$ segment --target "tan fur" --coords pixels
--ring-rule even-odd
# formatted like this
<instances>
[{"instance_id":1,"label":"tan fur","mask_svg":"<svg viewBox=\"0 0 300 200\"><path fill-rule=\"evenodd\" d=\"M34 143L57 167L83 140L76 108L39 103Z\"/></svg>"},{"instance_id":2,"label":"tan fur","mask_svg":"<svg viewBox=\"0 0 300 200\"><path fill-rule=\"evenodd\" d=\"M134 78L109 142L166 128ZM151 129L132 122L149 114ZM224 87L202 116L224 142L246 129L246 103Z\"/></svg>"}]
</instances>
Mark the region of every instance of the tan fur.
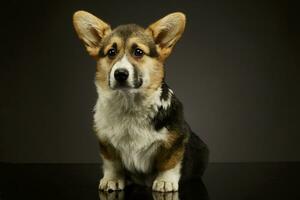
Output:
<instances>
[{"instance_id":1,"label":"tan fur","mask_svg":"<svg viewBox=\"0 0 300 200\"><path fill-rule=\"evenodd\" d=\"M160 86L163 79L164 75L163 63L156 59L151 58L147 57L143 57L143 58L137 60L135 59L130 59L130 61L131 61L142 71L145 66L151 68L151 72L150 79L151 84L146 88L144 89L146 90L145 92L149 94L149 95ZM149 54L149 47L145 44L143 44L143 40L142 40L139 38L133 37L128 40L128 47L129 47L134 43L147 54Z\"/></svg>"},{"instance_id":2,"label":"tan fur","mask_svg":"<svg viewBox=\"0 0 300 200\"><path fill-rule=\"evenodd\" d=\"M102 89L107 90L109 89L108 84L108 76L107 76L113 65L117 59L112 60L106 57L102 58L98 58L96 70L96 80L99 84ZM112 47L113 43L116 43L121 52L119 53L122 53L123 49L123 42L120 37L114 36L116 37L112 37L109 42L108 42L104 48L104 54L106 54L111 47ZM120 55L119 56L120 58Z\"/></svg>"},{"instance_id":3,"label":"tan fur","mask_svg":"<svg viewBox=\"0 0 300 200\"><path fill-rule=\"evenodd\" d=\"M113 160L117 159L117 155L115 150L108 142L100 141L99 139L100 153L105 159L109 160Z\"/></svg>"},{"instance_id":4,"label":"tan fur","mask_svg":"<svg viewBox=\"0 0 300 200\"><path fill-rule=\"evenodd\" d=\"M150 80L151 83L148 88L150 89L149 92L151 92L155 90L159 87L160 87L161 84L164 77L164 72L162 64L158 63L160 62L155 61L153 64L154 67L153 68L152 73Z\"/></svg>"},{"instance_id":5,"label":"tan fur","mask_svg":"<svg viewBox=\"0 0 300 200\"><path fill-rule=\"evenodd\" d=\"M164 76L164 64L165 60L170 54L175 44L181 36L185 27L185 15L181 13L172 13L150 25L146 30L136 25L124 25L112 30L108 24L89 13L82 11L77 11L73 17L73 21L75 29L79 37L83 42L89 54L97 60L96 83L100 86L102 90L110 91L113 87L109 85L109 75L113 76L111 70L115 64L123 58L130 66L143 75L146 81L136 89L143 95L150 97L161 86ZM176 132L169 132L167 140L164 139L162 143L154 153L155 159L154 166L160 172L166 171L176 167L182 161L184 153L184 141L182 135ZM99 141L100 147L100 152L104 160L108 161L119 162L119 156L116 149L111 146L109 142L103 141ZM142 57L133 55L132 49L133 43L145 53ZM117 55L109 57L105 56L115 42L117 45ZM115 167L108 167L108 170ZM97 130L98 134L101 130Z\"/></svg>"},{"instance_id":6,"label":"tan fur","mask_svg":"<svg viewBox=\"0 0 300 200\"><path fill-rule=\"evenodd\" d=\"M157 155L156 162L156 167L158 171L165 171L174 167L183 159L184 151L184 142L182 141L180 141L180 143L178 147L174 148L174 144L177 142L182 139L178 133L174 132L170 132L168 138L169 139L165 142L163 144L160 148L160 149Z\"/></svg>"},{"instance_id":7,"label":"tan fur","mask_svg":"<svg viewBox=\"0 0 300 200\"><path fill-rule=\"evenodd\" d=\"M73 16L73 24L79 38L83 41L86 48L88 52L92 57L96 57L98 55L99 49L99 45L102 38L103 38L111 32L111 28L108 24L89 13L84 11L77 11Z\"/></svg>"},{"instance_id":8,"label":"tan fur","mask_svg":"<svg viewBox=\"0 0 300 200\"><path fill-rule=\"evenodd\" d=\"M111 41L107 43L107 44L104 48L105 55L111 47L114 42L117 43L119 52L118 57L122 57L127 51L129 61L133 63L141 71L143 71L145 67L151 68L151 72L150 79L151 84L145 89L145 93L151 93L155 90L160 86L164 76L164 71L162 63L156 59L151 58L145 56L142 58L137 59L128 54L133 43L137 44L137 46L143 50L147 54L149 54L149 48L144 44L138 38L134 37L129 39L125 48L125 52L124 51L124 46L123 42L120 37L114 36L116 37L111 38ZM115 62L113 62L119 58L114 59L113 61L106 57L98 59L97 69L96 76L96 80L99 81L100 86L105 89L108 89L108 84L107 75Z\"/></svg>"},{"instance_id":9,"label":"tan fur","mask_svg":"<svg viewBox=\"0 0 300 200\"><path fill-rule=\"evenodd\" d=\"M141 39L143 38L141 38L134 36L130 38L129 37L127 44L127 48L130 48L134 43L147 54L149 54L150 51L148 46L146 46L148 45L143 42L145 41Z\"/></svg>"},{"instance_id":10,"label":"tan fur","mask_svg":"<svg viewBox=\"0 0 300 200\"><path fill-rule=\"evenodd\" d=\"M173 168L182 160L184 152L184 148L182 145L182 147L173 152L170 157L162 162L161 162L157 165L157 169L160 171L165 171Z\"/></svg>"},{"instance_id":11,"label":"tan fur","mask_svg":"<svg viewBox=\"0 0 300 200\"><path fill-rule=\"evenodd\" d=\"M97 64L96 79L96 81L102 89L107 90L109 89L107 74L109 70L109 68L103 66L108 66L107 61L105 60L99 60Z\"/></svg>"},{"instance_id":12,"label":"tan fur","mask_svg":"<svg viewBox=\"0 0 300 200\"><path fill-rule=\"evenodd\" d=\"M158 49L161 61L164 62L164 61L170 54L172 50L172 49L176 43L180 38L185 28L186 18L184 14L179 12L177 12L168 15L161 19L150 25L146 31L148 34L152 35L158 45Z\"/></svg>"},{"instance_id":13,"label":"tan fur","mask_svg":"<svg viewBox=\"0 0 300 200\"><path fill-rule=\"evenodd\" d=\"M113 43L116 43L118 47L119 48L117 49L122 51L124 47L124 41L122 41L122 39L118 36L114 36L110 38L108 42L107 42L105 46L101 46L104 48L104 54L108 54L106 53L108 52L110 48L112 48Z\"/></svg>"},{"instance_id":14,"label":"tan fur","mask_svg":"<svg viewBox=\"0 0 300 200\"><path fill-rule=\"evenodd\" d=\"M149 35L153 38L156 43L156 50L159 56L157 58L153 58L145 56L142 58L138 59L128 56L128 59L133 63L142 71L145 66L152 69L150 77L151 84L146 87L144 92L150 94L160 86L164 76L164 72L163 65L165 60L171 52L173 47L183 33L185 25L185 15L179 12L170 14L152 24L145 30L141 28L136 30L127 41L125 47L124 41L112 31L109 25L88 12L82 11L77 11L73 17L73 21L75 29L79 37L84 43L89 54L93 57L97 59L97 66L96 79L101 87L106 90L109 89L108 84L107 75L115 62L119 58L125 53L129 55L130 49L133 43L137 44L146 54L149 54L149 48L147 45ZM114 42L117 43L119 53L117 58L111 60L106 57L100 59L98 55L103 40L105 40L104 55L109 50ZM112 37L107 37L112 34Z\"/></svg>"}]
</instances>

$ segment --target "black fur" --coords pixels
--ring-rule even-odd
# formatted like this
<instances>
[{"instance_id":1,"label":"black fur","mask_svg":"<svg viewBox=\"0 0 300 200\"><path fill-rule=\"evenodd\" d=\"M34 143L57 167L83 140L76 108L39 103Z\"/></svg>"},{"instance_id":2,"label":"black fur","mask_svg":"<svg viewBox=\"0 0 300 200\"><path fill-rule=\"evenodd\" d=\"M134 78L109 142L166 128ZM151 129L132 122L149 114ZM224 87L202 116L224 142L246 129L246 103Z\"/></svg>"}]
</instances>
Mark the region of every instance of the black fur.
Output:
<instances>
[{"instance_id":1,"label":"black fur","mask_svg":"<svg viewBox=\"0 0 300 200\"><path fill-rule=\"evenodd\" d=\"M134 80L133 82L134 88L138 88L142 85L143 81L142 77L141 79L140 77L138 68L133 64L132 63L134 71L133 74Z\"/></svg>"},{"instance_id":2,"label":"black fur","mask_svg":"<svg viewBox=\"0 0 300 200\"><path fill-rule=\"evenodd\" d=\"M121 25L116 28L113 33L114 34L115 34L119 36L124 40L122 41L127 41L127 40L133 33L137 33L141 31L142 29L141 27L135 24L128 24L126 25Z\"/></svg>"},{"instance_id":3,"label":"black fur","mask_svg":"<svg viewBox=\"0 0 300 200\"><path fill-rule=\"evenodd\" d=\"M164 82L163 81L161 88L162 92L160 98L162 100L167 100L169 96L169 89L168 85Z\"/></svg>"},{"instance_id":4,"label":"black fur","mask_svg":"<svg viewBox=\"0 0 300 200\"><path fill-rule=\"evenodd\" d=\"M207 166L209 154L209 151L207 146L191 129L187 123L184 119L183 112L183 107L181 103L173 93L171 99L171 105L166 109L160 107L156 115L152 121L154 127L157 131L165 127L170 131L174 131L178 134L180 134L178 141L174 145L173 149L183 144L185 146L184 157L182 164L181 175L181 180L183 181L188 179L197 178L202 176ZM162 90L161 99L167 100L168 96L169 88L166 83L162 83Z\"/></svg>"},{"instance_id":5,"label":"black fur","mask_svg":"<svg viewBox=\"0 0 300 200\"><path fill-rule=\"evenodd\" d=\"M100 45L101 47L99 51L99 57L105 57L104 49L108 44L109 46L110 39L115 35L120 37L125 42L126 42L128 38L132 36L134 34L143 39L144 43L149 47L149 53L147 56L153 57L157 57L159 56L156 48L156 45L152 37L146 34L145 35L145 30L141 27L135 24L128 24L126 25L122 25L117 27L109 37L104 38ZM135 48L138 46L135 44L136 45Z\"/></svg>"},{"instance_id":6,"label":"black fur","mask_svg":"<svg viewBox=\"0 0 300 200\"><path fill-rule=\"evenodd\" d=\"M189 133L188 131L189 136L187 144L185 146L184 158L183 159L181 171L181 177L180 181L184 181L188 180L201 178L207 166L209 159L209 151L207 145L192 131L191 131L189 127Z\"/></svg>"},{"instance_id":7,"label":"black fur","mask_svg":"<svg viewBox=\"0 0 300 200\"><path fill-rule=\"evenodd\" d=\"M155 42L151 42L149 41L148 40L147 45L149 48L149 53L147 55L151 57L158 57L158 53L156 49L156 47L154 43ZM139 47L138 46L138 45L134 43L131 48L131 52L133 55L134 50Z\"/></svg>"},{"instance_id":8,"label":"black fur","mask_svg":"<svg viewBox=\"0 0 300 200\"><path fill-rule=\"evenodd\" d=\"M102 57L101 58L106 56L104 52L104 48L101 48L99 51L98 55L100 56L98 57Z\"/></svg>"},{"instance_id":9,"label":"black fur","mask_svg":"<svg viewBox=\"0 0 300 200\"><path fill-rule=\"evenodd\" d=\"M172 130L177 132L180 133L186 132L186 130L183 130L184 126L183 125L184 120L183 115L183 107L181 103L176 97L173 93L170 97L169 97L168 92L169 94L169 88L166 83L163 83L161 87L162 91L162 93L160 99L165 100L169 99L167 98L171 98L171 102L170 106L166 109L165 109L161 106L158 110L158 111L154 118L152 119L155 130L159 130L165 127L169 130Z\"/></svg>"}]
</instances>

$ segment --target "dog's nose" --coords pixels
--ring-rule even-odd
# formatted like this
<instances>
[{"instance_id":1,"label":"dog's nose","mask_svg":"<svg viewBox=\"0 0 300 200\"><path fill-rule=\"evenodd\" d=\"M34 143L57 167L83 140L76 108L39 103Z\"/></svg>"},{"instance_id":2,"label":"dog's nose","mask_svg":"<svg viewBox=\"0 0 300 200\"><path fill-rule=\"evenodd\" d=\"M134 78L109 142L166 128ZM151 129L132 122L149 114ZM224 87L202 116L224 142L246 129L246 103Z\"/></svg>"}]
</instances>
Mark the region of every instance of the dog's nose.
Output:
<instances>
[{"instance_id":1,"label":"dog's nose","mask_svg":"<svg viewBox=\"0 0 300 200\"><path fill-rule=\"evenodd\" d=\"M121 68L120 69L116 69L114 73L114 75L115 79L119 82L125 82L127 79L129 75L129 73L127 69Z\"/></svg>"}]
</instances>

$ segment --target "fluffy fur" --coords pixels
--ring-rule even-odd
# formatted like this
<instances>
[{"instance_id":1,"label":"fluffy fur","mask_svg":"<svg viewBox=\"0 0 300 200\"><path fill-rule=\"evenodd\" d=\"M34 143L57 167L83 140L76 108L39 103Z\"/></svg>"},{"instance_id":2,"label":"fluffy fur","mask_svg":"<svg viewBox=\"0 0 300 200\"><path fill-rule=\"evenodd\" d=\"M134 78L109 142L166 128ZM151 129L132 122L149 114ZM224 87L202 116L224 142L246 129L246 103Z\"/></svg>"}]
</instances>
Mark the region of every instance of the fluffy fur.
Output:
<instances>
[{"instance_id":1,"label":"fluffy fur","mask_svg":"<svg viewBox=\"0 0 300 200\"><path fill-rule=\"evenodd\" d=\"M108 24L89 13L83 11L79 11L74 14L73 22L75 29L90 55L96 59L97 63L95 84L97 89L98 99L95 107L94 122L95 130L100 146L100 153L103 163L103 175L98 188L104 190L122 190L130 182L149 185L153 190L162 192L177 191L179 187L179 181L199 177L203 174L208 160L208 148L199 137L193 133L184 119L182 105L173 92L164 81L164 62L171 52L175 44L182 35L185 25L185 16L181 13L172 13L152 24L146 29L134 24L120 26L112 30ZM118 74L122 73L123 79L118 78Z\"/></svg>"}]
</instances>

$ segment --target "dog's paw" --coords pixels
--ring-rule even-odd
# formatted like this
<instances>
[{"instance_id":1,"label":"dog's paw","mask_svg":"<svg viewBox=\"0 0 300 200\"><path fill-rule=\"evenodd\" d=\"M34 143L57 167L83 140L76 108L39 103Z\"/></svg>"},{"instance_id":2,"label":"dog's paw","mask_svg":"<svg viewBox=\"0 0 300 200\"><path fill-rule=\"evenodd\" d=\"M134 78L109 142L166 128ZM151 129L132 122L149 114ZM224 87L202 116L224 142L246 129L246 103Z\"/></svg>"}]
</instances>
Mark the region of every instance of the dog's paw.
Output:
<instances>
[{"instance_id":1,"label":"dog's paw","mask_svg":"<svg viewBox=\"0 0 300 200\"><path fill-rule=\"evenodd\" d=\"M153 183L152 189L153 191L162 192L171 192L178 191L178 182L171 181L160 179L162 180L155 180Z\"/></svg>"},{"instance_id":2,"label":"dog's paw","mask_svg":"<svg viewBox=\"0 0 300 200\"><path fill-rule=\"evenodd\" d=\"M123 190L125 187L125 180L122 178L115 178L103 177L100 181L99 185L99 189L102 190L106 191L110 191Z\"/></svg>"}]
</instances>

